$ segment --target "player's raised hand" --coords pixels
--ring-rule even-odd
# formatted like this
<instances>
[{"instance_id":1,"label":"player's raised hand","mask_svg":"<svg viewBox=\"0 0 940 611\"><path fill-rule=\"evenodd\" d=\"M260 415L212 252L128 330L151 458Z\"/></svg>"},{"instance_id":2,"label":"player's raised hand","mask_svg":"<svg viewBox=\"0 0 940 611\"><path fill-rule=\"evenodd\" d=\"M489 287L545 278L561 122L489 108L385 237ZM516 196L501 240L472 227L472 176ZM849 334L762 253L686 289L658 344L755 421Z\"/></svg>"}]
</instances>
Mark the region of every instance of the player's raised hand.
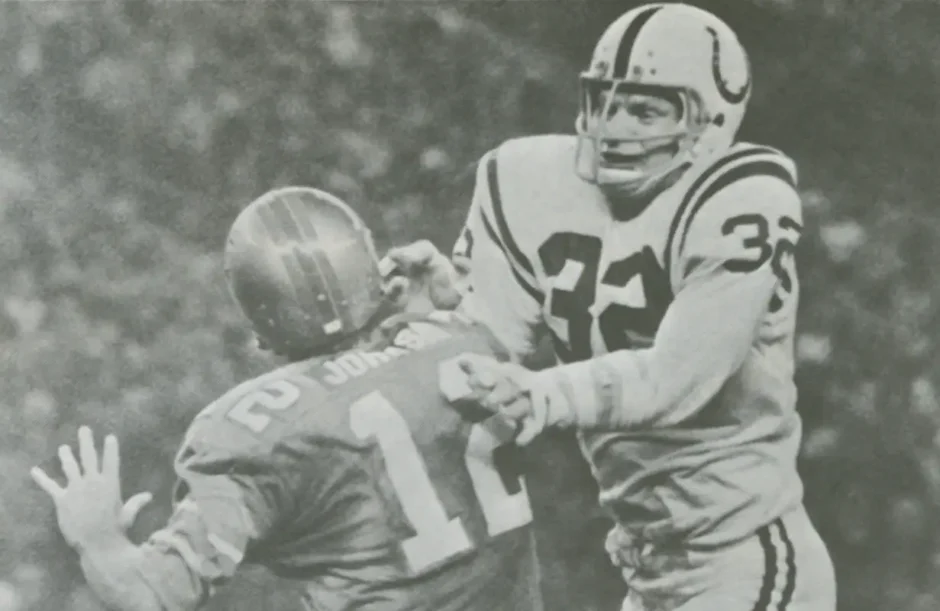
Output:
<instances>
[{"instance_id":1,"label":"player's raised hand","mask_svg":"<svg viewBox=\"0 0 940 611\"><path fill-rule=\"evenodd\" d=\"M149 492L139 493L123 504L121 493L119 447L115 436L109 435L105 438L103 451L100 457L95 447L93 434L90 428L83 426L78 431L79 459L76 459L71 447L67 445L60 446L58 453L67 482L62 486L37 466L30 471L33 480L52 498L55 505L60 529L67 542L73 547L81 548L121 536L132 524L138 513L152 498Z\"/></svg>"},{"instance_id":2,"label":"player's raised hand","mask_svg":"<svg viewBox=\"0 0 940 611\"><path fill-rule=\"evenodd\" d=\"M426 291L435 308L443 310L454 310L463 298L459 289L459 274L453 263L437 249L435 245L427 240L420 240L407 245L390 249L380 263L380 269L387 283L387 290L393 288L397 278L404 277L421 290Z\"/></svg>"}]
</instances>

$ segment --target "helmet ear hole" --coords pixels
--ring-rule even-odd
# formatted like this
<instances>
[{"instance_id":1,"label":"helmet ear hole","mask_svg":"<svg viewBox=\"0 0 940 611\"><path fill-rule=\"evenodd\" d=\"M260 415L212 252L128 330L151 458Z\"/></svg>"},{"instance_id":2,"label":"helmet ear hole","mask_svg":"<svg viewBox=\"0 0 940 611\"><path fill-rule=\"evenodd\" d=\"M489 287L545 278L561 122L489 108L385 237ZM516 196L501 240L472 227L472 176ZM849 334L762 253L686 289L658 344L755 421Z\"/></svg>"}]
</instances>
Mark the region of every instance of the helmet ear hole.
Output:
<instances>
[{"instance_id":1,"label":"helmet ear hole","mask_svg":"<svg viewBox=\"0 0 940 611\"><path fill-rule=\"evenodd\" d=\"M725 117L723 113L719 113L714 117L713 121L714 125L718 127L722 127L724 125L725 121Z\"/></svg>"}]
</instances>

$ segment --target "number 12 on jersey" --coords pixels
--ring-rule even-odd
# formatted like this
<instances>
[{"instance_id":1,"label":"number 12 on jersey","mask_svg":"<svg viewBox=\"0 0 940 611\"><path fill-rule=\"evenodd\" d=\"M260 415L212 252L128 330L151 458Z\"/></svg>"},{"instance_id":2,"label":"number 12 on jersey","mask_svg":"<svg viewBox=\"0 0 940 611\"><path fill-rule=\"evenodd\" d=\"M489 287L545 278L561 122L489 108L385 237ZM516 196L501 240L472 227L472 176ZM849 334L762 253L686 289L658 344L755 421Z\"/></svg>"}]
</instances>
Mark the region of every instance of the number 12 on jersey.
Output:
<instances>
[{"instance_id":1,"label":"number 12 on jersey","mask_svg":"<svg viewBox=\"0 0 940 611\"><path fill-rule=\"evenodd\" d=\"M412 571L417 573L474 548L460 517L449 518L429 475L423 458L405 419L380 392L371 392L351 405L350 418L353 433L362 439L375 439L384 457L387 474L403 511L417 534L402 542L402 549ZM464 456L465 466L487 525L488 535L495 536L526 525L532 521L532 511L524 481L519 477L519 489L514 493L507 492L493 459L493 453L502 443L481 422L472 426Z\"/></svg>"}]
</instances>

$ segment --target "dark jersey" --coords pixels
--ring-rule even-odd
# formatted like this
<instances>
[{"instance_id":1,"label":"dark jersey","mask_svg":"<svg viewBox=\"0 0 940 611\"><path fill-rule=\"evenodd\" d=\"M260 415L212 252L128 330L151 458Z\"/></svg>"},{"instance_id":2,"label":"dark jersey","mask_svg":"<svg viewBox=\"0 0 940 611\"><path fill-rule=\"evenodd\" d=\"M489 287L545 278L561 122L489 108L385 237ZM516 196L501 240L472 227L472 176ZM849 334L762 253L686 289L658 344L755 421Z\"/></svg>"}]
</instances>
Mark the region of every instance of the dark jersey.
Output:
<instances>
[{"instance_id":1,"label":"dark jersey","mask_svg":"<svg viewBox=\"0 0 940 611\"><path fill-rule=\"evenodd\" d=\"M280 576L305 582L307 607L321 611L374 610L391 611L513 611L542 609L529 501L507 425L486 414L461 413L448 405L438 389L438 369L464 352L502 355L491 335L450 315L396 322L375 345L331 357L293 364L237 387L196 418L177 457L177 511L167 528L153 536L151 545L160 552L178 554L190 566L205 595L210 587L227 579L242 562L263 565Z\"/></svg>"}]
</instances>

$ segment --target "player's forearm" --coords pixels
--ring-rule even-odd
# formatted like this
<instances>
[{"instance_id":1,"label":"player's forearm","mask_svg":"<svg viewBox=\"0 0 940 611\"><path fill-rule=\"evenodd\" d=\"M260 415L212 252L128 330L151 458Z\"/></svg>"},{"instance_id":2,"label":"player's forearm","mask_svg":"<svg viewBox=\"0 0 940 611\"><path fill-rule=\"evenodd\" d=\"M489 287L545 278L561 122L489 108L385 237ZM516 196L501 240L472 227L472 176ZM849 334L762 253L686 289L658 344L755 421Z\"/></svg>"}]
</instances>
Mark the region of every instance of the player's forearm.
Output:
<instances>
[{"instance_id":1,"label":"player's forearm","mask_svg":"<svg viewBox=\"0 0 940 611\"><path fill-rule=\"evenodd\" d=\"M551 389L549 401L566 406L564 411L570 414L571 424L579 428L604 428L623 429L661 426L673 421L680 410L689 413L688 405L705 405L708 399L703 397L717 391L716 384L706 384L723 377L714 371L709 375L700 376L688 371L683 372L681 380L665 366L662 351L647 350L637 351L622 350L588 360L552 368L536 375L550 378L550 382L539 386Z\"/></svg>"},{"instance_id":2,"label":"player's forearm","mask_svg":"<svg viewBox=\"0 0 940 611\"><path fill-rule=\"evenodd\" d=\"M83 547L80 553L82 567L88 584L109 611L194 611L201 608L209 595L209 587L180 554L171 547L158 547L149 542L139 546L135 545L122 535L111 540L99 542L92 546ZM195 561L195 556L190 555L190 561Z\"/></svg>"},{"instance_id":3,"label":"player's forearm","mask_svg":"<svg viewBox=\"0 0 940 611\"><path fill-rule=\"evenodd\" d=\"M106 541L101 541L80 549L81 565L88 585L109 611L164 611L164 607L159 603L159 598L144 577L145 563L145 555L141 549L123 536L116 536Z\"/></svg>"}]
</instances>

